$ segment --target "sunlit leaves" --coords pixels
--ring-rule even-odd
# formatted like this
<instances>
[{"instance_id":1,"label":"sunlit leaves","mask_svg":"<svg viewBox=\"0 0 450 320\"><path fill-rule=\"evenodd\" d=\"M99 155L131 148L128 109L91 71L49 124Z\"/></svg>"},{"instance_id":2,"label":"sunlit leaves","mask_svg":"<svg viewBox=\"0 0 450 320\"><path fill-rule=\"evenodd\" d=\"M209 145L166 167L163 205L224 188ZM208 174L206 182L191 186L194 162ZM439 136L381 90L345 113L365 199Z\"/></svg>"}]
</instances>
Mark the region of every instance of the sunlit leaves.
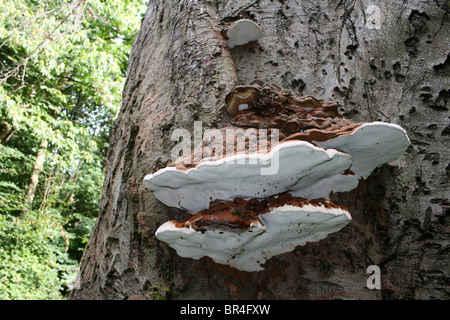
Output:
<instances>
[{"instance_id":1,"label":"sunlit leaves","mask_svg":"<svg viewBox=\"0 0 450 320\"><path fill-rule=\"evenodd\" d=\"M0 261L0 294L0 298L56 298L61 284L73 279L73 271L84 247L96 216L103 182L103 169L110 129L119 109L130 49L146 7L145 0L40 0L0 1L0 119L14 128L14 133L5 145L0 145ZM42 140L49 142L45 151L45 160L31 210L25 210L25 194L35 159Z\"/></svg>"}]
</instances>

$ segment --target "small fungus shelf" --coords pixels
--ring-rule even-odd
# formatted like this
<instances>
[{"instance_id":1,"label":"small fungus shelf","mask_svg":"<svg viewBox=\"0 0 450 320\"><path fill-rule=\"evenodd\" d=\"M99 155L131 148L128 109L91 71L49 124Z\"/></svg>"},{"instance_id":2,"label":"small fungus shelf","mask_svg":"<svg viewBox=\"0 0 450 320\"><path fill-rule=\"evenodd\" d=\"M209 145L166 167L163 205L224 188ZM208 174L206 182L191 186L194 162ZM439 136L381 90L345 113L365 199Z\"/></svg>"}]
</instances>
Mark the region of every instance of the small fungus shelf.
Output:
<instances>
[{"instance_id":1,"label":"small fungus shelf","mask_svg":"<svg viewBox=\"0 0 450 320\"><path fill-rule=\"evenodd\" d=\"M235 22L228 28L223 31L224 36L228 39L227 45L230 49L236 46L241 45L248 43L252 41L256 41L262 36L262 32L259 26L254 22L248 19L242 19Z\"/></svg>"}]
</instances>

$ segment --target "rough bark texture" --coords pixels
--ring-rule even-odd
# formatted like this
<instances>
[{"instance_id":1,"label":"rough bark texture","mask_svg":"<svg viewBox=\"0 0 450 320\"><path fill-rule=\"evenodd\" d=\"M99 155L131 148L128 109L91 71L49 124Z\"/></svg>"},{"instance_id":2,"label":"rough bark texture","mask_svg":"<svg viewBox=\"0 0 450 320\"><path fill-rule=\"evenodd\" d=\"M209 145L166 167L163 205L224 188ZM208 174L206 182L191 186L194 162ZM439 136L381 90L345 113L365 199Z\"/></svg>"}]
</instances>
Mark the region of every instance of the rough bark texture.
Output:
<instances>
[{"instance_id":1,"label":"rough bark texture","mask_svg":"<svg viewBox=\"0 0 450 320\"><path fill-rule=\"evenodd\" d=\"M450 131L448 107L449 87L449 10L447 1L332 1L256 0L178 1L151 1L132 50L122 108L112 134L99 217L84 255L71 299L147 299L160 295L176 299L449 299L449 189L450 169L448 148ZM224 98L235 84L249 84L255 76L268 83L327 100L340 101L345 116L354 122L383 121L400 124L408 133L413 144L399 160L378 169L354 191L336 195L332 201L347 207L353 218L352 222L340 231L317 243L310 244L269 260L264 271L249 273L216 264L208 259L184 259L154 237L157 227L178 214L160 203L142 184L144 176L166 166L170 161L170 151L176 143L169 140L175 128L193 129L193 120L202 120L204 129L221 127L231 119L224 109ZM264 34L260 41L228 50L220 31L225 26L239 18L250 18L260 25ZM380 265L382 276L381 290L366 289L366 268L373 264ZM373 12L366 11L370 4L380 8L380 29L370 29L365 23L373 17Z\"/></svg>"},{"instance_id":2,"label":"rough bark texture","mask_svg":"<svg viewBox=\"0 0 450 320\"><path fill-rule=\"evenodd\" d=\"M5 121L3 119L0 123L0 143L2 144L6 144L6 143L10 138L11 137L15 130L13 126L12 126L8 123Z\"/></svg>"},{"instance_id":3,"label":"rough bark texture","mask_svg":"<svg viewBox=\"0 0 450 320\"><path fill-rule=\"evenodd\" d=\"M36 158L33 167L32 172L30 177L30 181L25 198L27 205L31 209L36 192L36 190L39 180L39 176L43 168L44 163L46 155L45 153L48 145L48 140L42 140L39 146L39 150L37 152Z\"/></svg>"}]
</instances>

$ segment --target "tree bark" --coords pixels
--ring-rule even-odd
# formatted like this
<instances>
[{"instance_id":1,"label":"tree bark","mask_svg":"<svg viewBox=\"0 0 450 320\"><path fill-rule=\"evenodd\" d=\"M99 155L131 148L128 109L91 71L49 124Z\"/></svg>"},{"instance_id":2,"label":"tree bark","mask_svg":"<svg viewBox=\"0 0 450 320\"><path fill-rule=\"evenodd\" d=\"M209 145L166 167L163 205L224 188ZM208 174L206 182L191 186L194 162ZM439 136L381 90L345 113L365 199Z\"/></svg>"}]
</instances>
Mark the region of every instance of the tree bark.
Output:
<instances>
[{"instance_id":1,"label":"tree bark","mask_svg":"<svg viewBox=\"0 0 450 320\"><path fill-rule=\"evenodd\" d=\"M48 141L44 139L40 143L39 147L33 167L29 185L27 191L25 198L26 204L29 209L31 209L36 192L36 190L39 180L39 175L42 171L45 159L45 152L48 145Z\"/></svg>"},{"instance_id":2,"label":"tree bark","mask_svg":"<svg viewBox=\"0 0 450 320\"><path fill-rule=\"evenodd\" d=\"M150 299L157 294L176 299L448 299L449 223L448 183L450 179L448 105L448 4L443 1L410 1L406 3L391 1L279 1L259 0L173 1L151 1L131 53L122 107L112 132L99 216L86 249L71 299ZM254 77L303 94L340 102L345 116L355 122L384 121L398 124L407 130L413 144L400 159L376 170L353 191L335 195L332 200L347 207L353 218L352 222L340 231L319 242L296 248L293 252L274 257L266 263L264 271L250 273L217 264L206 258L198 260L182 258L154 236L156 229L172 217L172 212L142 186L143 177L171 163L170 151L176 143L170 140L173 129L182 128L192 131L194 120L202 121L204 129L223 127L230 119L224 108L224 98L235 84L248 84ZM220 32L222 27L240 18L250 18L262 28L264 37L257 42L229 49ZM369 265L379 265L382 275L381 290L366 288Z\"/></svg>"},{"instance_id":3,"label":"tree bark","mask_svg":"<svg viewBox=\"0 0 450 320\"><path fill-rule=\"evenodd\" d=\"M4 145L6 144L13 134L15 130L13 126L8 123L4 120L3 119L0 123L0 143Z\"/></svg>"}]
</instances>

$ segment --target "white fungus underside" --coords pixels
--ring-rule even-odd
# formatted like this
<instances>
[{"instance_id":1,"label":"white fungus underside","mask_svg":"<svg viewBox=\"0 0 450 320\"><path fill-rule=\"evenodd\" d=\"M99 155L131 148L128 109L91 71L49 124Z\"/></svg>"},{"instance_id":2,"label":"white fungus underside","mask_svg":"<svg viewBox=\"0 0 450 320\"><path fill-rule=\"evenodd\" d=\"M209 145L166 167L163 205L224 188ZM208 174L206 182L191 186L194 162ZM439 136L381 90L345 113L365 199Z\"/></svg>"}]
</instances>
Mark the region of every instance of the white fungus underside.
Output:
<instances>
[{"instance_id":1,"label":"white fungus underside","mask_svg":"<svg viewBox=\"0 0 450 320\"><path fill-rule=\"evenodd\" d=\"M245 44L249 42L258 40L262 35L261 30L257 24L250 20L243 19L238 21L231 27L227 31L228 42L228 46L230 49L236 46Z\"/></svg>"},{"instance_id":2,"label":"white fungus underside","mask_svg":"<svg viewBox=\"0 0 450 320\"><path fill-rule=\"evenodd\" d=\"M323 206L306 205L302 207L287 205L272 209L269 213L258 216L263 223L256 222L246 231L239 233L218 230L196 231L191 228L177 228L173 222L169 221L160 226L156 233L157 238L174 248L181 257L197 259L207 256L220 264L225 264L244 271L259 271L264 269L261 265L274 256L293 251L295 247L304 245L308 242L316 242L324 238L329 234L339 230L351 221L351 216L347 211L335 208L328 209Z\"/></svg>"},{"instance_id":3,"label":"white fungus underside","mask_svg":"<svg viewBox=\"0 0 450 320\"><path fill-rule=\"evenodd\" d=\"M193 168L186 170L180 170L174 167L167 167L145 177L144 185L154 191L155 197L168 206L181 208L193 213L209 208L209 204L212 200L221 199L232 199L239 197L246 199L255 198L262 198L288 191L293 195L307 197L311 199L323 197L328 198L330 191L339 192L349 191L357 186L358 182L356 176L340 174L351 166L351 157L344 153L331 149L325 150L304 141L292 141L279 144L266 154L239 154L217 160L203 162ZM278 157L279 161L278 171L272 175L261 175L261 168L268 168ZM249 165L250 160L255 162ZM245 162L240 164L237 160Z\"/></svg>"},{"instance_id":4,"label":"white fungus underside","mask_svg":"<svg viewBox=\"0 0 450 320\"><path fill-rule=\"evenodd\" d=\"M313 142L326 149L331 148L341 150L351 155L353 162L350 170L360 177L366 179L374 169L381 165L397 159L403 154L410 144L410 141L405 130L398 125L394 124L379 122L363 124L350 134L341 136L322 142Z\"/></svg>"}]
</instances>

